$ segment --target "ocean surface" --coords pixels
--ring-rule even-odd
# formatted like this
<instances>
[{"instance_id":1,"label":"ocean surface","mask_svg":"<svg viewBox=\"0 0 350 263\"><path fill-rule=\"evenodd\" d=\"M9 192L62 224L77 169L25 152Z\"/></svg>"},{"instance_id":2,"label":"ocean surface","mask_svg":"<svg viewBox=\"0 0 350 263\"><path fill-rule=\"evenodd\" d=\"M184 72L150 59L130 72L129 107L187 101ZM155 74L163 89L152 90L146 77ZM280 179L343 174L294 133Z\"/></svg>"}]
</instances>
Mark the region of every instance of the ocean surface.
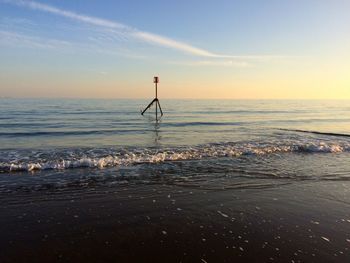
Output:
<instances>
[{"instance_id":1,"label":"ocean surface","mask_svg":"<svg viewBox=\"0 0 350 263\"><path fill-rule=\"evenodd\" d=\"M128 183L148 184L158 182L168 184L180 184L194 187L225 188L269 187L277 184L302 180L350 180L350 101L331 101L219 100L160 100L165 115L159 121L155 120L154 107L142 117L139 111L148 104L148 100L4 99L0 99L0 193L32 191L43 189L68 189L72 186L77 187L88 188L98 184L109 185Z\"/></svg>"}]
</instances>

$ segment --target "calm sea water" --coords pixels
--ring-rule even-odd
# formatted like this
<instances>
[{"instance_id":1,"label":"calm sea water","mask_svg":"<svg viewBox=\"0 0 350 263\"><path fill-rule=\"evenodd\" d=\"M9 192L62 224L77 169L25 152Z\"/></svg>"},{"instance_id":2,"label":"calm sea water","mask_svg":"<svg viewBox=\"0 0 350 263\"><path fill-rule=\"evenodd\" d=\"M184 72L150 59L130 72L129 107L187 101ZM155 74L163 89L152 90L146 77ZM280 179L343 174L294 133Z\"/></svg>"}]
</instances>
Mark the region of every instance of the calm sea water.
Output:
<instances>
[{"instance_id":1,"label":"calm sea water","mask_svg":"<svg viewBox=\"0 0 350 263\"><path fill-rule=\"evenodd\" d=\"M215 187L237 187L237 182L244 182L244 187L275 184L277 179L300 180L346 180L350 178L350 166L348 162L350 147L350 101L275 101L271 100L257 101L229 100L160 100L165 115L157 123L153 109L142 117L139 111L148 104L148 100L83 100L25 99L0 99L0 191L18 191L18 189L38 189L48 187L66 187L71 184L86 186L92 179L94 183L110 184L132 180L142 183L161 181Z\"/></svg>"}]
</instances>

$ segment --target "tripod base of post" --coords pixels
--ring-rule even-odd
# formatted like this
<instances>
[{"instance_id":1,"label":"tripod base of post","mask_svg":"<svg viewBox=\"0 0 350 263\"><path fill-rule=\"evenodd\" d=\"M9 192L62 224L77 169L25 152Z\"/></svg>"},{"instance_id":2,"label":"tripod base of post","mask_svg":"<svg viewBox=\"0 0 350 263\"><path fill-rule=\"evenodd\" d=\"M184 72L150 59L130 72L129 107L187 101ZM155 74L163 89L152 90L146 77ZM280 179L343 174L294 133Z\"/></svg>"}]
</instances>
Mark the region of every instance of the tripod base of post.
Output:
<instances>
[{"instance_id":1,"label":"tripod base of post","mask_svg":"<svg viewBox=\"0 0 350 263\"><path fill-rule=\"evenodd\" d=\"M163 115L163 114L158 98L156 98L152 100L149 104L141 113L142 116L155 102L156 104L156 118L158 118L157 106L159 106L160 112L162 117Z\"/></svg>"}]
</instances>

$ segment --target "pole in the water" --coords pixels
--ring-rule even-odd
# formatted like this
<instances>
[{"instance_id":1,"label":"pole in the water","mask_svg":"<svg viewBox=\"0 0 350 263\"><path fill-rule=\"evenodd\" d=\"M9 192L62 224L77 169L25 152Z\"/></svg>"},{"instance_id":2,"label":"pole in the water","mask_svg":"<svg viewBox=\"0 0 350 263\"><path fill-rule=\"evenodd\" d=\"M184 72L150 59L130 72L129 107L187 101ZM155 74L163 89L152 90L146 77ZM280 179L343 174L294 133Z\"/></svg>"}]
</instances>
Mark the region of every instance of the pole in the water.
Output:
<instances>
[{"instance_id":1,"label":"pole in the water","mask_svg":"<svg viewBox=\"0 0 350 263\"><path fill-rule=\"evenodd\" d=\"M158 120L158 107L159 105L159 109L160 111L162 117L163 115L163 113L157 96L158 94L157 95L157 90L158 86L157 88L159 81L159 77L155 76L153 80L153 81L155 84L155 97L149 104L141 113L142 116L153 104L154 103L155 103L156 109L156 120Z\"/></svg>"}]
</instances>

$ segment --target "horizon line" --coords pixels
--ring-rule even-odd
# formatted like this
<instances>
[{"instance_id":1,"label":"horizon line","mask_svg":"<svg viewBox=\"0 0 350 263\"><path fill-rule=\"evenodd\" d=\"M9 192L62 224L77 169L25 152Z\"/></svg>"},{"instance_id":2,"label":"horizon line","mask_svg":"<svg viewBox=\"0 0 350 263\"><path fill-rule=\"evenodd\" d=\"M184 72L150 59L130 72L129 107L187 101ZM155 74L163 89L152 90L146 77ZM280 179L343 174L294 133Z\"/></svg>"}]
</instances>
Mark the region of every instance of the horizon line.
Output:
<instances>
[{"instance_id":1,"label":"horizon line","mask_svg":"<svg viewBox=\"0 0 350 263\"><path fill-rule=\"evenodd\" d=\"M163 97L165 98L161 98L161 100L273 100L277 101L281 100L288 101L292 101L301 100L299 101L318 100L326 101L335 100L350 100L350 98L194 98L190 97L180 98L175 98ZM122 97L118 98L98 97L99 98L93 97L22 97L4 96L0 96L0 99L33 99L64 100L64 99L71 100L147 100L151 97L134 98Z\"/></svg>"}]
</instances>

